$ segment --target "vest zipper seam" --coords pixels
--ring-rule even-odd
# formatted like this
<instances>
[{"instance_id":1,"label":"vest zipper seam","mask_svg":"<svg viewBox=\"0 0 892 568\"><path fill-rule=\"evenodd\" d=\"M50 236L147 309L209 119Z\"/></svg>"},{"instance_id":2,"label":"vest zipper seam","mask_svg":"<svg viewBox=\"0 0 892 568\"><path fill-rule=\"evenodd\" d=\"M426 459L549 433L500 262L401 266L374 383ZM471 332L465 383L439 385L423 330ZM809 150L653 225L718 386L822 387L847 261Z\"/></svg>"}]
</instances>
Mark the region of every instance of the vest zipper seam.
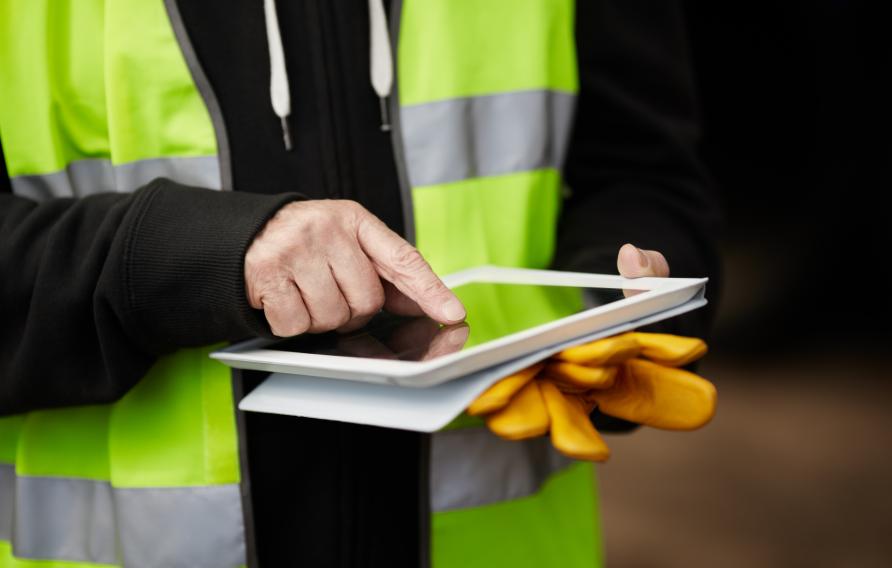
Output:
<instances>
[{"instance_id":1,"label":"vest zipper seam","mask_svg":"<svg viewBox=\"0 0 892 568\"><path fill-rule=\"evenodd\" d=\"M391 94L388 98L391 128L390 135L399 186L404 229L404 238L415 246L416 236L413 199L411 186L408 174L402 135L402 127L400 113L398 50L400 27L403 4L402 0L393 0L390 6L389 20L391 49L393 60L394 83Z\"/></svg>"}]
</instances>

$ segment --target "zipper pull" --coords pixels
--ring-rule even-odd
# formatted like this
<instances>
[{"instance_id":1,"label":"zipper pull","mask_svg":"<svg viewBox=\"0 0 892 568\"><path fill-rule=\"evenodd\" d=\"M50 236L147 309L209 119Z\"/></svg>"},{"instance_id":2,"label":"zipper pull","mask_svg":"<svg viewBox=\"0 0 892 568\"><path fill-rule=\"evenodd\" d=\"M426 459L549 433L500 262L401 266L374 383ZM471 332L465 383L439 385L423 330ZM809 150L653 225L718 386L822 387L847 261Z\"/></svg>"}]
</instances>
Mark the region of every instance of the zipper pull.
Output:
<instances>
[{"instance_id":1,"label":"zipper pull","mask_svg":"<svg viewBox=\"0 0 892 568\"><path fill-rule=\"evenodd\" d=\"M391 128L390 116L388 102L390 97L379 97L380 112L381 118L380 130L383 132L389 132Z\"/></svg>"},{"instance_id":2,"label":"zipper pull","mask_svg":"<svg viewBox=\"0 0 892 568\"><path fill-rule=\"evenodd\" d=\"M291 151L293 147L291 134L290 127L287 116L280 117L282 127L283 137L285 147L286 151Z\"/></svg>"}]
</instances>

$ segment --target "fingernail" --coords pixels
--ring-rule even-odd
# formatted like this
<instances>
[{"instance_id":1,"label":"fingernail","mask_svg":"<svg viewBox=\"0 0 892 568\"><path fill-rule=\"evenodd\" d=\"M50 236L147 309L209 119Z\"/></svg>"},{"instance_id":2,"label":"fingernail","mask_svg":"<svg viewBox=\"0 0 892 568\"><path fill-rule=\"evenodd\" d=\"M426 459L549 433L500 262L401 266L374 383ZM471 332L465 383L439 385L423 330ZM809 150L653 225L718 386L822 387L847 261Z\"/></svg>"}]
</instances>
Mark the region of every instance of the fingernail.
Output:
<instances>
[{"instance_id":1,"label":"fingernail","mask_svg":"<svg viewBox=\"0 0 892 568\"><path fill-rule=\"evenodd\" d=\"M464 320L466 316L465 308L457 298L451 298L444 306L444 314L450 322L456 322Z\"/></svg>"},{"instance_id":2,"label":"fingernail","mask_svg":"<svg viewBox=\"0 0 892 568\"><path fill-rule=\"evenodd\" d=\"M639 258L639 262L640 266L645 268L647 267L649 263L649 259L648 258L642 250L636 247L635 246L637 253L638 251Z\"/></svg>"}]
</instances>

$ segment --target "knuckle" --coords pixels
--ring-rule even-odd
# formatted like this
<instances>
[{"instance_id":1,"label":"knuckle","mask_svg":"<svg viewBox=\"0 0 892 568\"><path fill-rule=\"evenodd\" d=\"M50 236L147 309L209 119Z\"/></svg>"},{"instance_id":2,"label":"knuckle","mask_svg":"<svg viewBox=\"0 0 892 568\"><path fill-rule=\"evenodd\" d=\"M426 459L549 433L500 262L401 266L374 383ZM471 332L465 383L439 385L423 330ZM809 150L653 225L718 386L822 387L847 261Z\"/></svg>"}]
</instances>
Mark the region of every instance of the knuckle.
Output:
<instances>
[{"instance_id":1,"label":"knuckle","mask_svg":"<svg viewBox=\"0 0 892 568\"><path fill-rule=\"evenodd\" d=\"M413 298L419 306L442 304L449 301L451 293L438 279L435 278L424 282L418 287L417 294L417 298Z\"/></svg>"},{"instance_id":2,"label":"knuckle","mask_svg":"<svg viewBox=\"0 0 892 568\"><path fill-rule=\"evenodd\" d=\"M361 316L368 316L376 314L383 307L385 299L383 290L370 291L357 299L351 307L354 317Z\"/></svg>"},{"instance_id":3,"label":"knuckle","mask_svg":"<svg viewBox=\"0 0 892 568\"><path fill-rule=\"evenodd\" d=\"M399 271L406 273L413 273L423 271L428 268L428 264L421 254L416 248L406 243L393 250L392 263Z\"/></svg>"},{"instance_id":4,"label":"knuckle","mask_svg":"<svg viewBox=\"0 0 892 568\"><path fill-rule=\"evenodd\" d=\"M310 322L308 317L302 317L291 320L289 328L289 336L293 336L302 334L308 331L310 326Z\"/></svg>"},{"instance_id":5,"label":"knuckle","mask_svg":"<svg viewBox=\"0 0 892 568\"><path fill-rule=\"evenodd\" d=\"M289 337L299 335L307 331L309 327L309 322L306 316L289 309L280 304L270 303L265 303L264 311L271 330L273 334L279 337Z\"/></svg>"},{"instance_id":6,"label":"knuckle","mask_svg":"<svg viewBox=\"0 0 892 568\"><path fill-rule=\"evenodd\" d=\"M313 210L311 214L307 216L303 222L302 233L305 238L312 240L313 236L320 233L324 234L328 232L336 221L336 217L333 211L327 207L318 207Z\"/></svg>"},{"instance_id":7,"label":"knuckle","mask_svg":"<svg viewBox=\"0 0 892 568\"><path fill-rule=\"evenodd\" d=\"M347 323L350 319L350 312L346 305L336 309L328 310L313 319L311 327L312 331L319 332L331 331L340 327Z\"/></svg>"},{"instance_id":8,"label":"knuckle","mask_svg":"<svg viewBox=\"0 0 892 568\"><path fill-rule=\"evenodd\" d=\"M360 203L352 200L338 200L337 212L342 223L346 227L352 227L351 231L360 226L365 222L370 214Z\"/></svg>"},{"instance_id":9,"label":"knuckle","mask_svg":"<svg viewBox=\"0 0 892 568\"><path fill-rule=\"evenodd\" d=\"M348 323L351 319L351 314L349 309L345 306L343 310L340 310L337 314L332 326L332 329L336 329L341 327Z\"/></svg>"},{"instance_id":10,"label":"knuckle","mask_svg":"<svg viewBox=\"0 0 892 568\"><path fill-rule=\"evenodd\" d=\"M278 337L290 337L298 334L301 332L293 328L295 327L291 325L287 324L279 324L275 325L271 324L270 327L273 334Z\"/></svg>"},{"instance_id":11,"label":"knuckle","mask_svg":"<svg viewBox=\"0 0 892 568\"><path fill-rule=\"evenodd\" d=\"M295 288L293 282L286 278L270 281L259 297L259 302L272 332L278 337L287 337L300 334L306 331L309 317L304 308L299 294Z\"/></svg>"},{"instance_id":12,"label":"knuckle","mask_svg":"<svg viewBox=\"0 0 892 568\"><path fill-rule=\"evenodd\" d=\"M367 211L361 204L353 200L341 200L337 202L341 210L355 215L364 215Z\"/></svg>"},{"instance_id":13,"label":"knuckle","mask_svg":"<svg viewBox=\"0 0 892 568\"><path fill-rule=\"evenodd\" d=\"M265 262L255 265L252 273L254 277L250 279L260 288L265 289L275 289L279 287L281 282L288 279L288 274L283 268L283 264L277 260L269 262Z\"/></svg>"}]
</instances>

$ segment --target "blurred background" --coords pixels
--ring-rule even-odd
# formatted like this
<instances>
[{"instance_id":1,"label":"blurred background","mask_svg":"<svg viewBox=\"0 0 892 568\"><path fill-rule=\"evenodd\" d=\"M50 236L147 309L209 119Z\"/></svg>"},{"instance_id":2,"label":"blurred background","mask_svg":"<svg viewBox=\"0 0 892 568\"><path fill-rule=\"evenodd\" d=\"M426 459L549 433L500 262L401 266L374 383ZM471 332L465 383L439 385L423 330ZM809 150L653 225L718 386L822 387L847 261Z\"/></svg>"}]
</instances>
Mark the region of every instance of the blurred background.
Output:
<instances>
[{"instance_id":1,"label":"blurred background","mask_svg":"<svg viewBox=\"0 0 892 568\"><path fill-rule=\"evenodd\" d=\"M719 386L719 408L715 420L701 432L683 434L645 430L608 439L614 455L599 471L608 565L612 567L892 567L892 378L889 285L890 221L886 199L892 188L892 14L887 2L826 1L759 3L687 1L686 13L705 124L703 152L726 206L725 275L710 352L699 371Z\"/></svg>"}]
</instances>

